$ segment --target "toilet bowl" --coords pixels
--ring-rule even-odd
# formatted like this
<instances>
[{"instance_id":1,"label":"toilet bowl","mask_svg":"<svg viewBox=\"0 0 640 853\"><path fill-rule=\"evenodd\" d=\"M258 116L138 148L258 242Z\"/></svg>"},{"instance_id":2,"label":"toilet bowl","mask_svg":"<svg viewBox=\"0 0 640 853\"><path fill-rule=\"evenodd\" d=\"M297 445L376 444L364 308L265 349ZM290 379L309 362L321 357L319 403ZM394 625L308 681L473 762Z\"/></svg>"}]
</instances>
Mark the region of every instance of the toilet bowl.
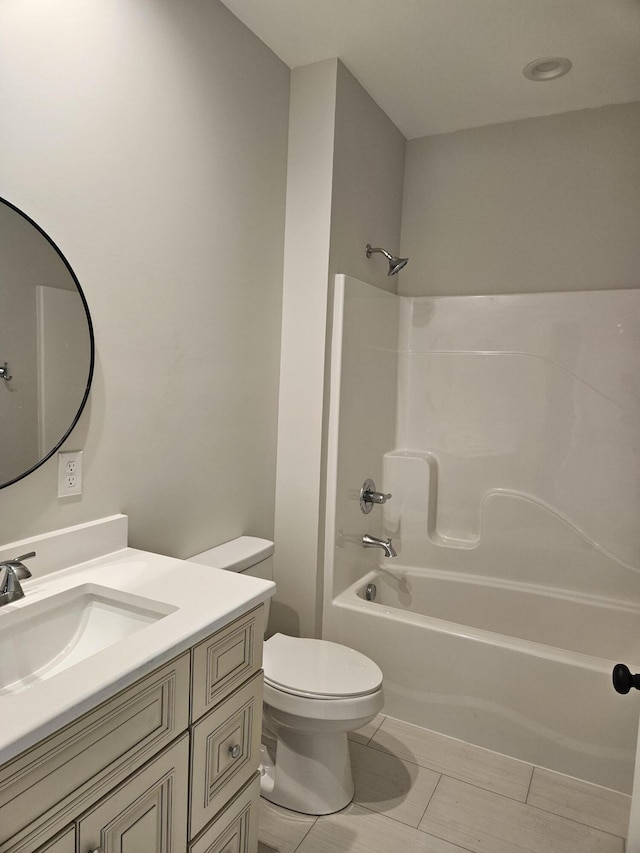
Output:
<instances>
[{"instance_id":1,"label":"toilet bowl","mask_svg":"<svg viewBox=\"0 0 640 853\"><path fill-rule=\"evenodd\" d=\"M267 733L275 738L275 754L268 747L263 753L261 793L269 801L289 809L315 815L330 814L343 808L353 799L354 789L346 733L367 724L383 707L382 672L375 663L357 651L332 642L275 634L264 645L264 725Z\"/></svg>"},{"instance_id":2,"label":"toilet bowl","mask_svg":"<svg viewBox=\"0 0 640 853\"><path fill-rule=\"evenodd\" d=\"M264 798L282 807L313 815L331 814L343 808L353 799L354 789L349 756L347 733L367 724L383 708L382 672L376 664L360 652L330 641L292 637L277 633L264 643L263 745L261 751L261 793ZM239 571L264 578L272 578L273 543L253 537L241 537L192 557L191 561L218 568Z\"/></svg>"}]
</instances>

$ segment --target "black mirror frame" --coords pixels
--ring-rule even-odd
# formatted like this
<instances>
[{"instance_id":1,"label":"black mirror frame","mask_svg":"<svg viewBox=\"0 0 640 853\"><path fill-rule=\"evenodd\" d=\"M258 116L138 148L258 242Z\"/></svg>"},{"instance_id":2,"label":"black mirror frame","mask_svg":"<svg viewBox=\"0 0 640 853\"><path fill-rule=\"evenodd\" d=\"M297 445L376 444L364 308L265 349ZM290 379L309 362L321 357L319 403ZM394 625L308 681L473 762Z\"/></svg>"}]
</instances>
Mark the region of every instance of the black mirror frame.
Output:
<instances>
[{"instance_id":1,"label":"black mirror frame","mask_svg":"<svg viewBox=\"0 0 640 853\"><path fill-rule=\"evenodd\" d=\"M36 470L55 454L68 438L78 422L87 402L93 378L95 362L95 343L93 326L86 298L76 275L68 261L58 246L52 239L34 220L15 205L0 196L0 203L4 204L22 217L28 222L44 237L62 261L74 282L82 302L86 317L90 342L90 361L87 381L83 396L78 409L69 427L57 443L45 456L23 473L5 482L0 484L0 490L23 479Z\"/></svg>"}]
</instances>

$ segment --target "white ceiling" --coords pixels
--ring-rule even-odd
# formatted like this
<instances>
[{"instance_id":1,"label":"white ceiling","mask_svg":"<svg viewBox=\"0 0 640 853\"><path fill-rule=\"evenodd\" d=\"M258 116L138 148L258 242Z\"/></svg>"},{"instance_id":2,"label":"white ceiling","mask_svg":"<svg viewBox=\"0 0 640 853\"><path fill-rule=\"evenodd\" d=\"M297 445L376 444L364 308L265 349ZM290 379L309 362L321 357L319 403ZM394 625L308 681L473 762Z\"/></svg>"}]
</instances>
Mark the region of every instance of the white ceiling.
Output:
<instances>
[{"instance_id":1,"label":"white ceiling","mask_svg":"<svg viewBox=\"0 0 640 853\"><path fill-rule=\"evenodd\" d=\"M408 138L615 103L640 100L640 0L223 0L224 4L291 68L338 56ZM553 56L566 56L574 63L570 74L555 81L531 82L522 75L522 68L531 60Z\"/></svg>"}]
</instances>

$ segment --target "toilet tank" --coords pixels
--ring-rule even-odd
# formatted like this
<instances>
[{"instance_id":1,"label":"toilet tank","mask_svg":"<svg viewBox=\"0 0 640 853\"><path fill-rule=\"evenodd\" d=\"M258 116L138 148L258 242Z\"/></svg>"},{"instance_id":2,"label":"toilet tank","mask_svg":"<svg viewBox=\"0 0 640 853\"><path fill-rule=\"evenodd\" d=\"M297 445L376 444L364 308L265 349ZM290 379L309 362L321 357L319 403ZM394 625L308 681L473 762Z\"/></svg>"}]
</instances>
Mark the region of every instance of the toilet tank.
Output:
<instances>
[{"instance_id":1,"label":"toilet tank","mask_svg":"<svg viewBox=\"0 0 640 853\"><path fill-rule=\"evenodd\" d=\"M213 568L232 571L267 580L273 580L273 565L274 543L270 540L249 536L241 536L188 558L189 561ZM270 599L265 602L267 625L269 615Z\"/></svg>"},{"instance_id":2,"label":"toilet tank","mask_svg":"<svg viewBox=\"0 0 640 853\"><path fill-rule=\"evenodd\" d=\"M215 568L239 572L255 577L269 580L273 580L273 565L274 543L268 540L250 536L241 536L190 557L188 561Z\"/></svg>"}]
</instances>

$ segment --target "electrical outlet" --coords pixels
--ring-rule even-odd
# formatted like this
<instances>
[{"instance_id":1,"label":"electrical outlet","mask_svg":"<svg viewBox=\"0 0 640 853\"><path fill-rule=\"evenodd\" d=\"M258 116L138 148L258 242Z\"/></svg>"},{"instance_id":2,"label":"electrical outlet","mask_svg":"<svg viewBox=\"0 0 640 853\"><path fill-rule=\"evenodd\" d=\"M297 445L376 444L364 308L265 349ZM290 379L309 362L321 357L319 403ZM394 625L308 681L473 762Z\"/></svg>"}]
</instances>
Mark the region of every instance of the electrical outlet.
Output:
<instances>
[{"instance_id":1,"label":"electrical outlet","mask_svg":"<svg viewBox=\"0 0 640 853\"><path fill-rule=\"evenodd\" d=\"M76 496L82 494L82 451L70 451L58 453L58 497Z\"/></svg>"}]
</instances>

